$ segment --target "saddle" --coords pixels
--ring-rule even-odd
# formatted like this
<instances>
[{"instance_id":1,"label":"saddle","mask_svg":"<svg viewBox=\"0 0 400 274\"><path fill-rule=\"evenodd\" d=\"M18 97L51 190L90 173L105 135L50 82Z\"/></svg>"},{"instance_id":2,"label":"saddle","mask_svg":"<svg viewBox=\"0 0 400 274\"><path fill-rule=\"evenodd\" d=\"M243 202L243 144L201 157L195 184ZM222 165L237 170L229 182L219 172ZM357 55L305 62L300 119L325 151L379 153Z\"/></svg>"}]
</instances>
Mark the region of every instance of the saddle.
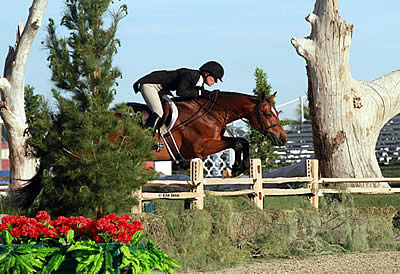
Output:
<instances>
[{"instance_id":1,"label":"saddle","mask_svg":"<svg viewBox=\"0 0 400 274\"><path fill-rule=\"evenodd\" d=\"M171 130L175 123L178 117L178 110L174 102L174 100L167 96L163 96L161 101L164 113L162 118L160 120L160 124L159 128L160 132L165 133ZM131 107L136 112L142 112L142 124L145 125L146 121L150 115L151 111L149 107L145 104L134 102L127 102L127 106Z\"/></svg>"},{"instance_id":2,"label":"saddle","mask_svg":"<svg viewBox=\"0 0 400 274\"><path fill-rule=\"evenodd\" d=\"M175 104L173 99L166 95L162 97L162 102L163 110L164 114L160 121L160 125L158 131L158 141L153 148L159 153L164 146L161 141L162 138L169 153L174 160L180 160L184 159L178 149L171 131L177 119L179 114L178 109ZM135 112L141 112L143 116L141 117L143 126L150 115L151 111L147 105L145 104L133 102L130 102L126 104L134 109Z\"/></svg>"}]
</instances>

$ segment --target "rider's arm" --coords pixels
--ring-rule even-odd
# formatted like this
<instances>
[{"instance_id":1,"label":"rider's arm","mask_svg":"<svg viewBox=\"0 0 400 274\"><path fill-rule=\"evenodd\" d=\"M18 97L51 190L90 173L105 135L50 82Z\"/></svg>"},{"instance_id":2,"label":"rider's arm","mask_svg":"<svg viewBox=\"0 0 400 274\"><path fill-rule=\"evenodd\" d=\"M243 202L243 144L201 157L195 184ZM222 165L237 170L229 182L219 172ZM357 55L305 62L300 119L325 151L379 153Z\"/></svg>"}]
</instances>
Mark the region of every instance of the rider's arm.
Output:
<instances>
[{"instance_id":1,"label":"rider's arm","mask_svg":"<svg viewBox=\"0 0 400 274\"><path fill-rule=\"evenodd\" d=\"M197 87L196 84L198 80L198 74L197 76L190 73L184 73L179 81L178 86L177 84L176 94L177 96L190 97L194 97L196 98L202 95L201 93L202 87Z\"/></svg>"}]
</instances>

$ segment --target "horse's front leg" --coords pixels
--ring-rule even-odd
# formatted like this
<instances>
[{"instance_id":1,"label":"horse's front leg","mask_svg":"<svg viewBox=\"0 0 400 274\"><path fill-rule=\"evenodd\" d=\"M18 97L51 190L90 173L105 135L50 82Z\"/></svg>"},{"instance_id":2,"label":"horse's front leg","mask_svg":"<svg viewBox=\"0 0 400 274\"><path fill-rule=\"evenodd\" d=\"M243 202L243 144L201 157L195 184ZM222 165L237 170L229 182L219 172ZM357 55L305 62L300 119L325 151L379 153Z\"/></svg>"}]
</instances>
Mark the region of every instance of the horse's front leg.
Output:
<instances>
[{"instance_id":1,"label":"horse's front leg","mask_svg":"<svg viewBox=\"0 0 400 274\"><path fill-rule=\"evenodd\" d=\"M249 144L247 140L243 138L234 138L233 145L232 149L233 148L235 152L235 161L233 166L232 167L232 176L235 177L240 175L241 174L250 167L249 154Z\"/></svg>"}]
</instances>

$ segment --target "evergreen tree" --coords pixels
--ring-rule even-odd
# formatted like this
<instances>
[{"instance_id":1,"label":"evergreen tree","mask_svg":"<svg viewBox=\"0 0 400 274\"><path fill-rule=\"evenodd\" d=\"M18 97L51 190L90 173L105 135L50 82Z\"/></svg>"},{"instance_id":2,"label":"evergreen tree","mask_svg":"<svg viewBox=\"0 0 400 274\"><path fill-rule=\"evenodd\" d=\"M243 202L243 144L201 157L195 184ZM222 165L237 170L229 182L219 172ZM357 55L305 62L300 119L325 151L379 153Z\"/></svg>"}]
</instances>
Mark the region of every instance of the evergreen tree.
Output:
<instances>
[{"instance_id":1,"label":"evergreen tree","mask_svg":"<svg viewBox=\"0 0 400 274\"><path fill-rule=\"evenodd\" d=\"M278 155L274 154L275 148L268 139L258 131L254 129L250 129L249 139L250 147L250 158L260 158L262 162L263 171L266 171L277 166L274 161ZM254 74L256 82L256 86L253 90L253 93L258 96L264 93L267 99L271 94L272 88L267 80L267 75L262 69L257 67Z\"/></svg>"},{"instance_id":2,"label":"evergreen tree","mask_svg":"<svg viewBox=\"0 0 400 274\"><path fill-rule=\"evenodd\" d=\"M51 112L45 103L35 112L40 116L35 126L31 127L32 137L31 144L41 161L42 180L43 190L40 197L40 206L55 215L84 215L88 217L96 217L110 213L128 213L135 201L131 193L154 177L154 173L143 168L144 161L152 158L151 153L153 140L149 133L141 128L137 120L127 115L118 118L110 108L116 92L117 78L122 76L118 68L112 66L112 61L120 42L115 36L118 23L127 13L126 6L122 6L117 12L112 14L109 26L105 27L104 15L108 10L112 0L66 0L66 9L60 25L67 29L68 37L58 38L54 21L50 19L47 39L44 44L49 51L49 66L52 72L52 80L58 89L53 89L53 95L57 103L57 109Z\"/></svg>"}]
</instances>

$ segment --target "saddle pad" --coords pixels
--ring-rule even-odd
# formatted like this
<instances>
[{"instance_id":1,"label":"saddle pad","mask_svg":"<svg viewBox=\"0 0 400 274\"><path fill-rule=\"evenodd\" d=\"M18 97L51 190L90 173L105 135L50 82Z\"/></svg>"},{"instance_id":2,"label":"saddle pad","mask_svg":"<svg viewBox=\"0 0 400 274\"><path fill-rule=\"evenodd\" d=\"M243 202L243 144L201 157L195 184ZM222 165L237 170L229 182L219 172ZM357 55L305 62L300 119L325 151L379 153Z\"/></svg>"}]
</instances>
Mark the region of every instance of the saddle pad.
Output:
<instances>
[{"instance_id":1,"label":"saddle pad","mask_svg":"<svg viewBox=\"0 0 400 274\"><path fill-rule=\"evenodd\" d=\"M171 116L171 120L168 126L167 125L167 130L170 131L173 127L177 119L179 114L178 109L175 104L169 96L164 95L163 98L163 99L167 101L169 105L172 112Z\"/></svg>"}]
</instances>

